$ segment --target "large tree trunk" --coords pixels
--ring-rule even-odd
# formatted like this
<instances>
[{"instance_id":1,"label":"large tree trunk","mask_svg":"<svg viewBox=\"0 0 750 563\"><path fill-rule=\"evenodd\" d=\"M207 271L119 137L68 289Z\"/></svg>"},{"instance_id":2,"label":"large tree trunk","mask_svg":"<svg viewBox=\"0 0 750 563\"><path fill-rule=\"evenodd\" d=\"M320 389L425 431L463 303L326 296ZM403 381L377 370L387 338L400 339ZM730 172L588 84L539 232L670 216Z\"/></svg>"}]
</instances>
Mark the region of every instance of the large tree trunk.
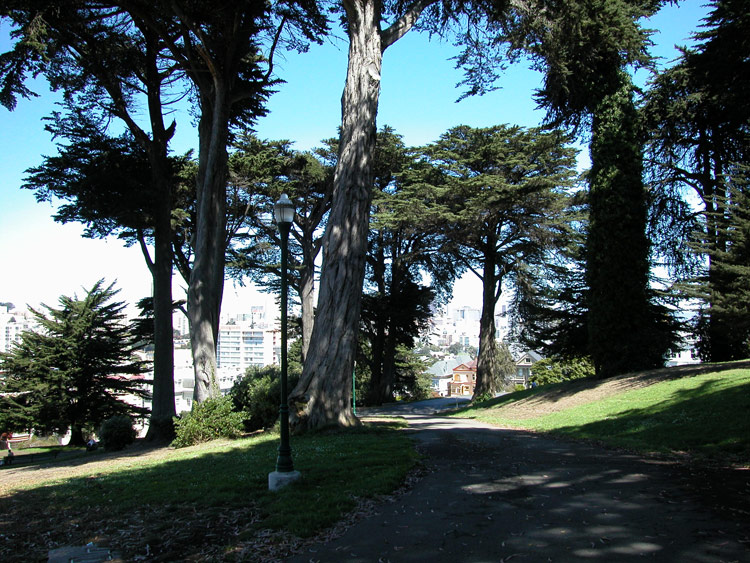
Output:
<instances>
[{"instance_id":1,"label":"large tree trunk","mask_svg":"<svg viewBox=\"0 0 750 563\"><path fill-rule=\"evenodd\" d=\"M624 80L621 90L606 96L596 109L592 121L590 186L589 195L589 230L587 240L586 276L590 288L588 321L590 350L597 377L608 377L626 372L660 367L663 351L656 337L657 321L650 311L648 287L649 261L649 242L646 236L647 216L647 195L642 182L642 164L637 117L629 80Z\"/></svg>"},{"instance_id":2,"label":"large tree trunk","mask_svg":"<svg viewBox=\"0 0 750 563\"><path fill-rule=\"evenodd\" d=\"M148 441L167 441L173 438L173 418L176 414L174 395L174 360L172 306L172 268L173 264L172 243L171 212L172 205L169 184L160 187L155 216L154 241L154 262L152 266L154 331L154 375L152 409L147 436Z\"/></svg>"},{"instance_id":3,"label":"large tree trunk","mask_svg":"<svg viewBox=\"0 0 750 563\"><path fill-rule=\"evenodd\" d=\"M483 286L483 298L482 311L480 319L480 327L479 350L477 362L477 376L473 399L489 394L492 396L499 391L501 377L496 336L496 329L494 321L495 315L495 308L498 297L498 282L495 270L494 252L490 251L486 255L482 280Z\"/></svg>"},{"instance_id":4,"label":"large tree trunk","mask_svg":"<svg viewBox=\"0 0 750 563\"><path fill-rule=\"evenodd\" d=\"M220 311L223 292L226 237L226 181L228 174L228 157L226 149L228 134L228 112L225 94L218 85L210 104L203 103L202 117L199 124L200 146L199 167L197 183L197 212L194 251L195 257L188 290L188 312L195 377L194 402L199 403L220 394L216 374L216 351Z\"/></svg>"},{"instance_id":5,"label":"large tree trunk","mask_svg":"<svg viewBox=\"0 0 750 563\"><path fill-rule=\"evenodd\" d=\"M350 40L347 79L342 100L342 121L339 156L335 172L332 206L326 230L317 314L309 351L300 381L289 397L292 429L297 432L329 425L347 426L356 423L351 406L351 376L354 366L361 301L361 291L364 277L372 182L372 161L375 147L377 106L379 93L382 53L379 24L380 20L379 2L371 0L345 1Z\"/></svg>"},{"instance_id":6,"label":"large tree trunk","mask_svg":"<svg viewBox=\"0 0 750 563\"><path fill-rule=\"evenodd\" d=\"M404 273L397 259L394 259L391 265L391 282L387 297L388 302L383 308L385 317L382 322L385 326L382 336L380 377L377 382L373 381L373 396L376 400L374 404L380 404L392 400L395 381L396 369L397 331L394 322L393 314L394 308L393 302L403 289L402 284L404 277ZM384 285L383 294L386 290Z\"/></svg>"},{"instance_id":7,"label":"large tree trunk","mask_svg":"<svg viewBox=\"0 0 750 563\"><path fill-rule=\"evenodd\" d=\"M71 433L71 437L68 446L73 447L80 447L86 445L86 441L84 440L82 427L76 423L73 423L70 429Z\"/></svg>"},{"instance_id":8,"label":"large tree trunk","mask_svg":"<svg viewBox=\"0 0 750 563\"><path fill-rule=\"evenodd\" d=\"M159 74L159 66L157 62L158 40L149 30L143 30L147 41L147 52L152 62L146 68L149 86L147 94L152 133L151 140L142 135L137 135L142 146L148 151L155 193L154 216L154 261L150 266L153 284L154 354L154 376L152 402L147 441L170 442L174 436L173 418L176 414L174 391L174 352L172 306L173 239L172 218L173 196L171 172L168 153L169 142L173 136L175 124L165 129L161 100L161 89L162 79Z\"/></svg>"}]
</instances>

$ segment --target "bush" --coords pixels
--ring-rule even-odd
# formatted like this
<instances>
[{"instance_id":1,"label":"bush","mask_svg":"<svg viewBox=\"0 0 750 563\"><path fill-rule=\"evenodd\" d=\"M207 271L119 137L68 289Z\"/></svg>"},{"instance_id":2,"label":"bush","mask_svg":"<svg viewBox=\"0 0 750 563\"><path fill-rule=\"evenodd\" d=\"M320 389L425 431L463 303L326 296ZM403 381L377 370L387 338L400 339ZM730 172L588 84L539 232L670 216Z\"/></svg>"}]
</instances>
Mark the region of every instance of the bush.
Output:
<instances>
[{"instance_id":1,"label":"bush","mask_svg":"<svg viewBox=\"0 0 750 563\"><path fill-rule=\"evenodd\" d=\"M133 426L131 418L126 415L115 415L105 421L100 428L99 435L100 440L107 451L118 451L133 443L136 439L137 433Z\"/></svg>"},{"instance_id":2,"label":"bush","mask_svg":"<svg viewBox=\"0 0 750 563\"><path fill-rule=\"evenodd\" d=\"M274 425L279 416L280 398L280 368L276 366L268 366L264 367L250 367L242 378L235 383L230 393L235 410L240 412L242 416L245 430L252 431L267 428ZM289 392L296 385L299 376L295 373L289 373L288 386Z\"/></svg>"},{"instance_id":3,"label":"bush","mask_svg":"<svg viewBox=\"0 0 750 563\"><path fill-rule=\"evenodd\" d=\"M587 377L594 375L594 368L592 363L589 358L548 358L539 361L534 364L531 369L532 375L529 379L530 382L535 382L542 385Z\"/></svg>"},{"instance_id":4,"label":"bush","mask_svg":"<svg viewBox=\"0 0 750 563\"><path fill-rule=\"evenodd\" d=\"M219 438L238 438L242 432L242 415L232 410L232 400L229 396L213 399L209 399L199 404L194 404L192 411L174 419L176 436L171 445L178 448L189 446Z\"/></svg>"},{"instance_id":5,"label":"bush","mask_svg":"<svg viewBox=\"0 0 750 563\"><path fill-rule=\"evenodd\" d=\"M516 392L523 391L527 388L522 384L515 384L513 390L513 392Z\"/></svg>"},{"instance_id":6,"label":"bush","mask_svg":"<svg viewBox=\"0 0 750 563\"><path fill-rule=\"evenodd\" d=\"M488 401L493 398L493 394L489 392L485 392L480 395L473 398L472 403L477 404L482 403Z\"/></svg>"}]
</instances>

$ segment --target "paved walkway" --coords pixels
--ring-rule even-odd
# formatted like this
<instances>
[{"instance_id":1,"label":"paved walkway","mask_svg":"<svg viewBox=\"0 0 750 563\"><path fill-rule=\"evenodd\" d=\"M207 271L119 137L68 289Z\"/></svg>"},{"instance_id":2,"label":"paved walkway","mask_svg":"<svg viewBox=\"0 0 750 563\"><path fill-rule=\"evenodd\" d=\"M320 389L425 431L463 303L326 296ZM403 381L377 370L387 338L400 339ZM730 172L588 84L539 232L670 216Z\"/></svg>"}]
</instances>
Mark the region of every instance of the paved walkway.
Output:
<instances>
[{"instance_id":1,"label":"paved walkway","mask_svg":"<svg viewBox=\"0 0 750 563\"><path fill-rule=\"evenodd\" d=\"M395 562L465 563L520 561L624 561L695 562L750 561L748 519L740 523L714 513L675 476L682 471L670 464L572 442L554 440L531 433L501 429L467 420L438 418L421 414L406 414L430 472L411 489L391 503L382 504L378 513L355 524L341 537L287 560L293 562Z\"/></svg>"}]
</instances>

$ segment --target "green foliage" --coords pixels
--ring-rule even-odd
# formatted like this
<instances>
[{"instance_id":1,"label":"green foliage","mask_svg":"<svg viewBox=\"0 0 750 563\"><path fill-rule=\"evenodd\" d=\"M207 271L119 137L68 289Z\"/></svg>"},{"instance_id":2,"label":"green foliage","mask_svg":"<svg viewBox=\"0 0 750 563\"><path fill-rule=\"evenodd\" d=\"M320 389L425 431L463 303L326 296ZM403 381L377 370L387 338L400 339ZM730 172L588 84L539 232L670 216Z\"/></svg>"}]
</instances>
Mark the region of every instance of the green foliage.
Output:
<instances>
[{"instance_id":1,"label":"green foliage","mask_svg":"<svg viewBox=\"0 0 750 563\"><path fill-rule=\"evenodd\" d=\"M589 350L597 375L603 377L662 366L676 339L676 325L665 308L656 301L655 294L649 287L649 243L646 233L647 211L647 195L642 178L642 155L640 123L633 100L633 85L623 71L621 86L617 91L607 95L597 107L593 118L591 149L592 167L589 173L590 193L589 197L590 213L587 246L586 279L590 290L588 318Z\"/></svg>"},{"instance_id":2,"label":"green foliage","mask_svg":"<svg viewBox=\"0 0 750 563\"><path fill-rule=\"evenodd\" d=\"M620 70L631 65L637 67L648 66L650 62L646 49L649 43L647 30L640 25L640 18L652 15L660 4L654 1L612 0L562 0L555 2L544 2L542 7L528 11L512 34L515 45L522 45L535 62L536 68L544 73L544 84L536 96L541 106L547 109L549 119L554 123L577 127L586 121L603 97L616 90L621 83Z\"/></svg>"},{"instance_id":3,"label":"green foliage","mask_svg":"<svg viewBox=\"0 0 750 563\"><path fill-rule=\"evenodd\" d=\"M232 400L234 410L241 413L245 430L251 431L268 428L274 425L279 416L279 409L281 401L281 385L280 380L281 374L279 366L267 366L263 367L251 366L241 378L236 381L229 394ZM288 389L291 390L296 384L299 378L299 371L288 370Z\"/></svg>"},{"instance_id":4,"label":"green foliage","mask_svg":"<svg viewBox=\"0 0 750 563\"><path fill-rule=\"evenodd\" d=\"M176 436L171 446L178 448L189 446L219 438L237 438L243 433L242 414L234 411L231 396L207 399L201 403L195 403L192 411L174 419Z\"/></svg>"},{"instance_id":5,"label":"green foliage","mask_svg":"<svg viewBox=\"0 0 750 563\"><path fill-rule=\"evenodd\" d=\"M333 172L333 165L325 161L326 149L318 149L314 152L300 152L293 149L290 141L266 141L246 132L236 140L229 161L232 182L252 192L252 197L247 203L250 208L247 218L250 234L238 234L229 250L227 265L228 275L238 278L248 277L257 285L269 291L278 292L280 283L279 231L275 224L266 220L279 196L285 192L295 205L295 228L301 237L290 236L288 283L299 294L307 278L314 270L314 262L320 250L324 219L330 206Z\"/></svg>"},{"instance_id":6,"label":"green foliage","mask_svg":"<svg viewBox=\"0 0 750 563\"><path fill-rule=\"evenodd\" d=\"M280 403L280 368L276 366L267 366L263 367L251 366L242 377L237 380L231 390L229 396L232 400L234 410L241 413L245 430L252 431L272 427L278 418ZM288 387L291 390L298 380L298 375L290 375Z\"/></svg>"},{"instance_id":7,"label":"green foliage","mask_svg":"<svg viewBox=\"0 0 750 563\"><path fill-rule=\"evenodd\" d=\"M513 390L515 392L523 391L526 390L525 386L521 384L515 384Z\"/></svg>"},{"instance_id":8,"label":"green foliage","mask_svg":"<svg viewBox=\"0 0 750 563\"><path fill-rule=\"evenodd\" d=\"M434 172L427 179L432 185L432 201L425 215L440 223L444 237L443 252L453 257L455 262L467 264L482 280L483 291L476 393L493 393L499 390L505 373L497 355L494 318L494 309L502 291L512 286L519 300L528 292L535 292L542 269L557 248L567 244L564 212L570 199L569 192L576 180L575 167L576 150L570 146L571 138L561 131L500 125L483 128L460 126L451 129L436 142L422 149L423 162L432 166Z\"/></svg>"},{"instance_id":9,"label":"green foliage","mask_svg":"<svg viewBox=\"0 0 750 563\"><path fill-rule=\"evenodd\" d=\"M529 382L535 382L539 385L543 385L594 376L594 366L588 358L570 358L554 357L543 359L535 363L531 369L531 375Z\"/></svg>"},{"instance_id":10,"label":"green foliage","mask_svg":"<svg viewBox=\"0 0 750 563\"><path fill-rule=\"evenodd\" d=\"M99 437L107 451L118 451L133 443L137 437L137 433L133 425L132 419L125 415L116 415L106 420L102 425L99 432Z\"/></svg>"},{"instance_id":11,"label":"green foliage","mask_svg":"<svg viewBox=\"0 0 750 563\"><path fill-rule=\"evenodd\" d=\"M401 137L387 125L377 132L374 165L374 187L364 289L360 318L361 332L368 344L360 345L358 362L367 364L371 376L366 399L373 405L392 400L394 393L410 396L423 394L414 375L409 375L410 382L406 385L398 381L405 371L398 367L399 347L412 348L420 331L425 329L427 320L431 315L430 306L439 294L445 295L448 290L447 281L459 272L454 264L450 264L438 251L439 245L434 223L427 221L415 211L412 198L403 178L409 167L415 164ZM433 282L430 288L421 283L425 273L429 273Z\"/></svg>"},{"instance_id":12,"label":"green foliage","mask_svg":"<svg viewBox=\"0 0 750 563\"><path fill-rule=\"evenodd\" d=\"M695 37L700 41L693 49L683 49L678 62L655 78L647 95L643 112L648 126L648 155L652 165L650 175L658 205L655 217L663 243L661 247L674 276L679 278L682 295L699 301L701 312L694 325L701 357L715 362L747 357L750 337L750 310L746 307L747 265L745 250L747 196L742 193L746 191L747 166L750 161L750 104L746 95L750 65L747 56L750 40L750 20L746 2L739 0L714 0L703 28Z\"/></svg>"},{"instance_id":13,"label":"green foliage","mask_svg":"<svg viewBox=\"0 0 750 563\"><path fill-rule=\"evenodd\" d=\"M494 398L492 393L487 392L477 395L475 395L472 399L472 403L475 404L483 403L488 401Z\"/></svg>"},{"instance_id":14,"label":"green foliage","mask_svg":"<svg viewBox=\"0 0 750 563\"><path fill-rule=\"evenodd\" d=\"M396 373L394 385L395 395L412 400L423 400L431 397L432 393L431 377L426 371L427 365L418 357L414 351L404 346L398 346L396 353Z\"/></svg>"},{"instance_id":15,"label":"green foliage","mask_svg":"<svg viewBox=\"0 0 750 563\"><path fill-rule=\"evenodd\" d=\"M131 405L124 397L130 395L139 399L150 399L150 393L144 386L148 381L140 378L149 365L136 357L124 313L125 304L111 301L117 292L112 285L105 288L99 280L83 299L61 296L59 310L45 305L46 313L31 309L40 331L23 333L21 342L8 353L0 354L0 370L6 374L0 382L6 394L3 398L5 417L15 431L33 427L40 432L66 432L69 427L72 433L71 445L84 445L83 433L85 428L96 428L106 419L119 414L142 418L148 414L148 408Z\"/></svg>"}]
</instances>

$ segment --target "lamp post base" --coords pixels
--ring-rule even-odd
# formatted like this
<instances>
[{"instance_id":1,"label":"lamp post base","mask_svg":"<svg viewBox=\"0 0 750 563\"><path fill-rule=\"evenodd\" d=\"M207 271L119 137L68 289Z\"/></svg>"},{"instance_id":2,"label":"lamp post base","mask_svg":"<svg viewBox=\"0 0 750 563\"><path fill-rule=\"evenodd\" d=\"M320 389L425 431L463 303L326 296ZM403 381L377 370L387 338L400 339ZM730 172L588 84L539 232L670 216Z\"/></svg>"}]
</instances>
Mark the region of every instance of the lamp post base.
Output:
<instances>
[{"instance_id":1,"label":"lamp post base","mask_svg":"<svg viewBox=\"0 0 750 563\"><path fill-rule=\"evenodd\" d=\"M297 470L289 472L283 472L275 471L268 474L268 483L270 491L276 491L301 478L301 473Z\"/></svg>"}]
</instances>

